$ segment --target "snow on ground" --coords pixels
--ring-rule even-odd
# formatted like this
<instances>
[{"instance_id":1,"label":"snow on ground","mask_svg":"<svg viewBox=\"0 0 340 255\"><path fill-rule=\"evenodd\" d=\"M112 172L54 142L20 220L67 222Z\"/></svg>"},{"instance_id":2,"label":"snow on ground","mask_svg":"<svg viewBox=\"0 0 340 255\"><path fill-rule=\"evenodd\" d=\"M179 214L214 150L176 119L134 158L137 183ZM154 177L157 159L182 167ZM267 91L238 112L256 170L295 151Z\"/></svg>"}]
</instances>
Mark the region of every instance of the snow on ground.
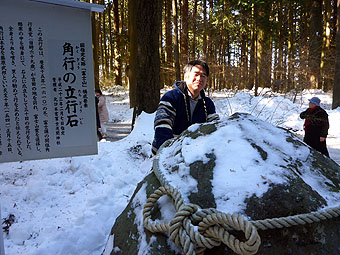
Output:
<instances>
[{"instance_id":1,"label":"snow on ground","mask_svg":"<svg viewBox=\"0 0 340 255\"><path fill-rule=\"evenodd\" d=\"M143 113L137 120L134 130L129 136L116 142L98 142L98 155L0 164L0 193L1 213L4 227L6 231L4 238L6 254L13 255L44 255L48 254L61 255L98 255L102 252L111 228L115 220L126 206L137 184L149 172L151 164L149 159L153 134L153 122L154 114ZM322 106L326 109L329 115L330 125L329 135L327 142L331 157L340 165L340 108L331 111L331 94L317 90L305 91L297 95L293 104L294 95L274 95L270 90L262 90L259 97L254 97L252 92L246 91L238 92L226 91L216 92L211 95L215 101L217 110L222 119L236 112L247 112L270 123L289 129L299 136L303 136L303 120L299 119L299 113L308 107L308 98L315 96L320 97ZM132 111L129 107L127 93L117 93L107 97L107 103L110 114L110 121L117 121L130 122L132 117Z\"/></svg>"}]
</instances>

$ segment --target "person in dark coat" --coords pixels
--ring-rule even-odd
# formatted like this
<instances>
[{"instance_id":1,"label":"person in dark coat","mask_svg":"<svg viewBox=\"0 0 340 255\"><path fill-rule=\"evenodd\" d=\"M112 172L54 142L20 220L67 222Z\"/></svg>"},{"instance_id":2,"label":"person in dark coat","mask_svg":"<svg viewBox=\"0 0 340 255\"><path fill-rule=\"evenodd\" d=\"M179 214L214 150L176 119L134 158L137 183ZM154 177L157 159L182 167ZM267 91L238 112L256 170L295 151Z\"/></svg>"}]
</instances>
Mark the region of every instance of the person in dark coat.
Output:
<instances>
[{"instance_id":1,"label":"person in dark coat","mask_svg":"<svg viewBox=\"0 0 340 255\"><path fill-rule=\"evenodd\" d=\"M326 144L326 138L328 134L329 124L328 115L325 110L320 107L320 100L318 97L314 97L309 100L309 108L300 114L300 118L305 119L304 126L305 134L304 138L304 142L316 150L320 152L329 158L329 155Z\"/></svg>"},{"instance_id":2,"label":"person in dark coat","mask_svg":"<svg viewBox=\"0 0 340 255\"><path fill-rule=\"evenodd\" d=\"M167 92L161 99L155 116L154 123L155 134L152 146L152 154L155 155L160 146L167 140L179 135L191 125L195 123L202 123L212 121L218 118L213 101L209 98L205 96L204 89L206 85L209 74L209 66L203 61L199 60L195 60L188 63L184 68L184 81L177 81L173 90Z\"/></svg>"}]
</instances>

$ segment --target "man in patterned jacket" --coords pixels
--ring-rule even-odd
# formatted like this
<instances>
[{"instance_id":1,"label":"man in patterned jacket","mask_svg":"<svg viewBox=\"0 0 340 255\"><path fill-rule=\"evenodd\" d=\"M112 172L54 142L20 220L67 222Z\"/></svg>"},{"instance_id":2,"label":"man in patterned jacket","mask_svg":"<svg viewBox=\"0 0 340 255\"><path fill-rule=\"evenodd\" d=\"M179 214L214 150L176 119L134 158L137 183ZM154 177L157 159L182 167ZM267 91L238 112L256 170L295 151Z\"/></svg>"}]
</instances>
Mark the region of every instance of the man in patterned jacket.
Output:
<instances>
[{"instance_id":1,"label":"man in patterned jacket","mask_svg":"<svg viewBox=\"0 0 340 255\"><path fill-rule=\"evenodd\" d=\"M152 145L152 152L154 156L157 152L158 148L167 140L179 135L191 125L195 123L202 123L212 121L218 119L218 118L213 101L209 98L205 96L204 89L206 85L209 74L209 66L203 61L199 60L195 60L188 63L184 68L184 81L177 81L175 84L175 89L167 92L161 99L155 116L154 125L155 133Z\"/></svg>"}]
</instances>

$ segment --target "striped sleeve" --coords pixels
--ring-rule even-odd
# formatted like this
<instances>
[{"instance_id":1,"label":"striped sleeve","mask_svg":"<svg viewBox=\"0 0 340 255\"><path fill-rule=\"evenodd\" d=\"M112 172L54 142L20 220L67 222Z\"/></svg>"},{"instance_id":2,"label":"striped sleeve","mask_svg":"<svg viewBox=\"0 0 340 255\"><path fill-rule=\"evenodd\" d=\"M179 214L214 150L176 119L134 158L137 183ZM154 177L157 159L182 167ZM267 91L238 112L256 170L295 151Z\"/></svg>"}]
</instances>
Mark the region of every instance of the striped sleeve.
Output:
<instances>
[{"instance_id":1,"label":"striped sleeve","mask_svg":"<svg viewBox=\"0 0 340 255\"><path fill-rule=\"evenodd\" d=\"M167 140L173 138L173 131L172 129L176 115L176 111L175 109L169 101L161 100L157 109L154 122L154 126L155 132L154 139L152 145L152 154L154 155L156 154L159 147Z\"/></svg>"},{"instance_id":2,"label":"striped sleeve","mask_svg":"<svg viewBox=\"0 0 340 255\"><path fill-rule=\"evenodd\" d=\"M216 113L211 113L213 114L208 114L207 117L207 122L212 122L210 121L218 120L219 119L219 115Z\"/></svg>"},{"instance_id":3,"label":"striped sleeve","mask_svg":"<svg viewBox=\"0 0 340 255\"><path fill-rule=\"evenodd\" d=\"M214 103L211 99L206 97L205 99L207 110L207 122L210 122L215 120L219 120L219 116L216 112L215 104Z\"/></svg>"}]
</instances>

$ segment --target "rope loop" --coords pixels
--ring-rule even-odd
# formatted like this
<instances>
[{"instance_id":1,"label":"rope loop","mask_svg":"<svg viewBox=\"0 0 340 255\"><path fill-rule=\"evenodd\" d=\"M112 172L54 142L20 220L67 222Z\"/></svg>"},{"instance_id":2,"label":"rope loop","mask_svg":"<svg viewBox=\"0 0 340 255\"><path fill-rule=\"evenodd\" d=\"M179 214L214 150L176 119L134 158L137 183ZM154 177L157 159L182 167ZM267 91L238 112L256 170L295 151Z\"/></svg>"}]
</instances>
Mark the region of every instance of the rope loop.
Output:
<instances>
[{"instance_id":1,"label":"rope loop","mask_svg":"<svg viewBox=\"0 0 340 255\"><path fill-rule=\"evenodd\" d=\"M207 209L201 210L196 204L185 204L178 191L170 186L165 186L157 189L148 198L144 207L143 214L143 220L145 228L152 232L169 232L170 238L176 245L183 248L184 254L189 255L204 254L204 250L207 248L211 249L215 246L219 246L222 241L224 243L234 251L240 254L255 254L248 251L257 251L260 244L260 239L255 228L249 222L244 220L241 216L233 215L232 217L225 214L218 213L217 209ZM151 221L151 212L158 199L165 195L169 195L175 202L175 207L177 211L170 223L158 223ZM218 226L210 227L216 224L229 225L233 229L244 231L246 236L249 240L245 243L239 241L234 236L229 234L225 228L223 232L214 230ZM198 226L198 231L195 231L195 225Z\"/></svg>"},{"instance_id":2,"label":"rope loop","mask_svg":"<svg viewBox=\"0 0 340 255\"><path fill-rule=\"evenodd\" d=\"M198 231L205 234L209 236L220 240L230 248L237 254L245 254L249 255L256 254L261 243L260 237L257 232L257 229L250 222L246 220L241 216L237 214L232 215L219 212L207 215L199 224ZM240 242L236 237L231 234L229 234L227 229L220 227L220 224L224 224L228 226L232 229L239 231L243 231L247 240L246 242Z\"/></svg>"},{"instance_id":3,"label":"rope loop","mask_svg":"<svg viewBox=\"0 0 340 255\"><path fill-rule=\"evenodd\" d=\"M310 223L318 222L340 216L340 206L306 214L302 214L293 216L253 221L249 221L240 215L223 213L213 208L202 209L197 205L191 203L185 204L178 190L169 185L165 185L160 187L151 194L147 200L143 210L143 221L145 228L153 233L160 232L168 232L171 240L178 246L183 248L184 255L203 255L206 248L210 249L223 243L239 255L251 255L256 254L260 246L261 242L257 229L263 230L288 227ZM168 194L174 202L176 213L170 223L164 222L162 223L151 221L151 212L160 197ZM229 233L232 230L244 232L246 242L242 242L233 235Z\"/></svg>"}]
</instances>

